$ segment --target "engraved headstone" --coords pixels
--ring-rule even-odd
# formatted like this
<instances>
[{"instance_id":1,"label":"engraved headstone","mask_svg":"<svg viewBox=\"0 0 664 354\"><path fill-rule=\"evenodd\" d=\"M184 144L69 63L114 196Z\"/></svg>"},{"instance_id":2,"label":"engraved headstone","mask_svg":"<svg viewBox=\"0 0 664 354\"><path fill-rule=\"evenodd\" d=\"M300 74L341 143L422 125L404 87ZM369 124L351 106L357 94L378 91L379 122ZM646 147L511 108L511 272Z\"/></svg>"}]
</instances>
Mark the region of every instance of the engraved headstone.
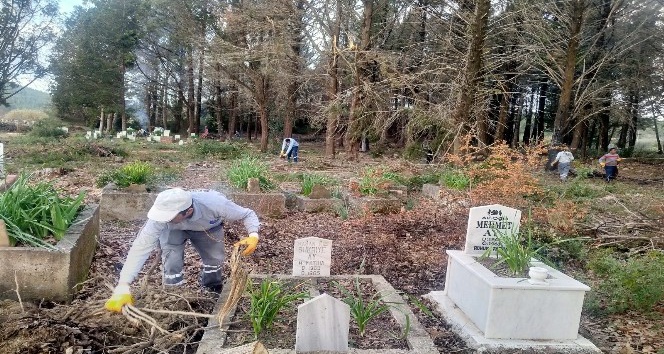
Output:
<instances>
[{"instance_id":1,"label":"engraved headstone","mask_svg":"<svg viewBox=\"0 0 664 354\"><path fill-rule=\"evenodd\" d=\"M292 275L297 276L329 276L331 263L332 241L316 237L308 237L295 240L294 245L293 268Z\"/></svg>"},{"instance_id":2,"label":"engraved headstone","mask_svg":"<svg viewBox=\"0 0 664 354\"><path fill-rule=\"evenodd\" d=\"M164 130L163 132L163 136L170 136L170 130Z\"/></svg>"},{"instance_id":3,"label":"engraved headstone","mask_svg":"<svg viewBox=\"0 0 664 354\"><path fill-rule=\"evenodd\" d=\"M350 314L350 307L345 303L326 294L322 294L298 306L297 324L295 349L296 353L309 352L348 352L348 345Z\"/></svg>"},{"instance_id":4,"label":"engraved headstone","mask_svg":"<svg viewBox=\"0 0 664 354\"><path fill-rule=\"evenodd\" d=\"M247 191L250 193L260 193L260 182L258 178L249 178L247 184Z\"/></svg>"},{"instance_id":5,"label":"engraved headstone","mask_svg":"<svg viewBox=\"0 0 664 354\"><path fill-rule=\"evenodd\" d=\"M464 252L467 254L474 254L481 255L492 246L499 248L500 244L496 236L499 232L504 234L517 233L519 229L521 214L520 210L496 204L470 208Z\"/></svg>"}]
</instances>

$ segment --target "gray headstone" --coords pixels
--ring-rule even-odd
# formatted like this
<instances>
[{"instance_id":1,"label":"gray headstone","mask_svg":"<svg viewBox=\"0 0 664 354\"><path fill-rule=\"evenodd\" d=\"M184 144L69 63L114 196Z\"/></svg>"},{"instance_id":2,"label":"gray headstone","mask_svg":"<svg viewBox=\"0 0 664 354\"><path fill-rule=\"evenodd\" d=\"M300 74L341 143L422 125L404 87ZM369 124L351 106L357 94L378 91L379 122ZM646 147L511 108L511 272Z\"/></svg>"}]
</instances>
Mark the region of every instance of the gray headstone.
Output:
<instances>
[{"instance_id":1,"label":"gray headstone","mask_svg":"<svg viewBox=\"0 0 664 354\"><path fill-rule=\"evenodd\" d=\"M350 307L345 303L332 297L327 294L322 294L298 306L296 338L295 350L297 353L322 351L331 352L348 352L348 345L350 314Z\"/></svg>"},{"instance_id":2,"label":"gray headstone","mask_svg":"<svg viewBox=\"0 0 664 354\"><path fill-rule=\"evenodd\" d=\"M258 178L249 178L247 182L247 191L250 193L260 193L260 182Z\"/></svg>"},{"instance_id":3,"label":"gray headstone","mask_svg":"<svg viewBox=\"0 0 664 354\"><path fill-rule=\"evenodd\" d=\"M310 199L324 199L331 198L331 193L328 189L321 185L317 184L316 184L312 186L312 188L311 192L309 196Z\"/></svg>"},{"instance_id":4,"label":"gray headstone","mask_svg":"<svg viewBox=\"0 0 664 354\"><path fill-rule=\"evenodd\" d=\"M330 276L331 257L332 247L332 240L330 240L314 237L308 237L295 240L294 244L293 271L292 275L297 276Z\"/></svg>"},{"instance_id":5,"label":"gray headstone","mask_svg":"<svg viewBox=\"0 0 664 354\"><path fill-rule=\"evenodd\" d=\"M480 255L492 246L497 247L501 245L496 237L497 232L508 233L517 233L519 229L521 214L520 210L496 204L485 206L470 208L464 252L467 254L475 254Z\"/></svg>"}]
</instances>

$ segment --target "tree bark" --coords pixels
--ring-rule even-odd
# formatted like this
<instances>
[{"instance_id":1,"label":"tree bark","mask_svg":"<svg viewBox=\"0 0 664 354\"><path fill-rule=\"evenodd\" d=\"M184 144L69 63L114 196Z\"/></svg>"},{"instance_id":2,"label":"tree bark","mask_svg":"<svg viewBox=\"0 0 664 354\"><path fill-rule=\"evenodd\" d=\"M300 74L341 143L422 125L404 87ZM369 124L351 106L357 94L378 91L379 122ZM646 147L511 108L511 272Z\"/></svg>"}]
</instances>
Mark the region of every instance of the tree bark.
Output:
<instances>
[{"instance_id":1,"label":"tree bark","mask_svg":"<svg viewBox=\"0 0 664 354\"><path fill-rule=\"evenodd\" d=\"M552 145L557 145L562 143L565 132L569 122L572 94L574 87L574 79L581 32L585 7L584 0L572 0L571 5L570 22L571 20L570 36L566 52L566 57L564 67L563 81L561 87L561 91L553 127Z\"/></svg>"},{"instance_id":2,"label":"tree bark","mask_svg":"<svg viewBox=\"0 0 664 354\"><path fill-rule=\"evenodd\" d=\"M654 101L651 106L651 110L653 118L654 130L656 138L658 150L658 154L662 154L664 152L662 148L662 145L660 139L658 127L658 123L657 116L655 112L655 106Z\"/></svg>"},{"instance_id":3,"label":"tree bark","mask_svg":"<svg viewBox=\"0 0 664 354\"><path fill-rule=\"evenodd\" d=\"M329 62L329 74L327 94L328 100L332 102L338 107L342 104L338 100L339 81L338 78L338 59L339 55L337 46L340 34L342 7L341 0L336 0L336 18L332 30L332 37L331 50ZM336 137L340 115L339 109L334 108L328 114L326 128L326 135L325 156L332 159L336 156Z\"/></svg>"},{"instance_id":4,"label":"tree bark","mask_svg":"<svg viewBox=\"0 0 664 354\"><path fill-rule=\"evenodd\" d=\"M187 73L186 71L188 89L187 90L187 98L186 102L187 112L188 127L187 136L190 136L191 133L197 133L197 127L195 127L195 120L194 113L195 115L194 81L193 48L189 47L187 51Z\"/></svg>"},{"instance_id":5,"label":"tree bark","mask_svg":"<svg viewBox=\"0 0 664 354\"><path fill-rule=\"evenodd\" d=\"M477 0L473 20L470 25L471 41L467 55L465 72L458 99L457 104L453 113L454 122L460 127L454 139L453 149L455 154L460 153L462 136L466 133L471 123L471 111L473 111L472 105L476 98L481 80L481 74L484 57L484 46L491 6L490 0Z\"/></svg>"}]
</instances>

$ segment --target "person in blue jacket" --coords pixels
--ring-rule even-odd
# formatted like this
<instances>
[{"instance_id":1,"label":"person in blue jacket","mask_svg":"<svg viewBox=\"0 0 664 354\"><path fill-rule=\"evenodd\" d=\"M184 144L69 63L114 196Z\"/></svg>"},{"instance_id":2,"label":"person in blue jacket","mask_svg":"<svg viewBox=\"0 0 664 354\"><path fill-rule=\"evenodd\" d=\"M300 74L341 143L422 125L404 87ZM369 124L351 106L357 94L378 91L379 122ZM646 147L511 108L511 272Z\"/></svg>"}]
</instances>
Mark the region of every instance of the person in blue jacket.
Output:
<instances>
[{"instance_id":1,"label":"person in blue jacket","mask_svg":"<svg viewBox=\"0 0 664 354\"><path fill-rule=\"evenodd\" d=\"M294 162L298 163L298 156L299 144L295 139L291 138L287 138L283 140L282 145L280 156L282 158L286 157L289 163L291 158L293 157Z\"/></svg>"}]
</instances>

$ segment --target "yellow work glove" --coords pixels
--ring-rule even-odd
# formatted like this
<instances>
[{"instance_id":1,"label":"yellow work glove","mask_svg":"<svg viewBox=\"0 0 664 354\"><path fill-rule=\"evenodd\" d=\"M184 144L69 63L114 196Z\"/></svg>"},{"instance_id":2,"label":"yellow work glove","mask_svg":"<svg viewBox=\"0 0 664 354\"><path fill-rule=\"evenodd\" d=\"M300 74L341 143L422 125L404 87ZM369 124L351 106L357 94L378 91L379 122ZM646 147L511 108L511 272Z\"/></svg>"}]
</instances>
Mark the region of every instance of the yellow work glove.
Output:
<instances>
[{"instance_id":1,"label":"yellow work glove","mask_svg":"<svg viewBox=\"0 0 664 354\"><path fill-rule=\"evenodd\" d=\"M284 158L286 155L284 151L281 151L280 156L280 158Z\"/></svg>"},{"instance_id":2,"label":"yellow work glove","mask_svg":"<svg viewBox=\"0 0 664 354\"><path fill-rule=\"evenodd\" d=\"M605 163L604 162L600 162L599 164L603 169L605 167Z\"/></svg>"},{"instance_id":3,"label":"yellow work glove","mask_svg":"<svg viewBox=\"0 0 664 354\"><path fill-rule=\"evenodd\" d=\"M129 284L118 284L114 290L111 298L107 300L104 306L106 310L119 313L122 312L122 307L128 304L133 306L134 300L130 292Z\"/></svg>"},{"instance_id":4,"label":"yellow work glove","mask_svg":"<svg viewBox=\"0 0 664 354\"><path fill-rule=\"evenodd\" d=\"M237 246L246 245L246 247L242 253L243 256L247 256L252 254L255 250L258 244L258 239L259 241L258 234L256 233L252 233L246 238L244 238L234 244L234 246Z\"/></svg>"}]
</instances>

